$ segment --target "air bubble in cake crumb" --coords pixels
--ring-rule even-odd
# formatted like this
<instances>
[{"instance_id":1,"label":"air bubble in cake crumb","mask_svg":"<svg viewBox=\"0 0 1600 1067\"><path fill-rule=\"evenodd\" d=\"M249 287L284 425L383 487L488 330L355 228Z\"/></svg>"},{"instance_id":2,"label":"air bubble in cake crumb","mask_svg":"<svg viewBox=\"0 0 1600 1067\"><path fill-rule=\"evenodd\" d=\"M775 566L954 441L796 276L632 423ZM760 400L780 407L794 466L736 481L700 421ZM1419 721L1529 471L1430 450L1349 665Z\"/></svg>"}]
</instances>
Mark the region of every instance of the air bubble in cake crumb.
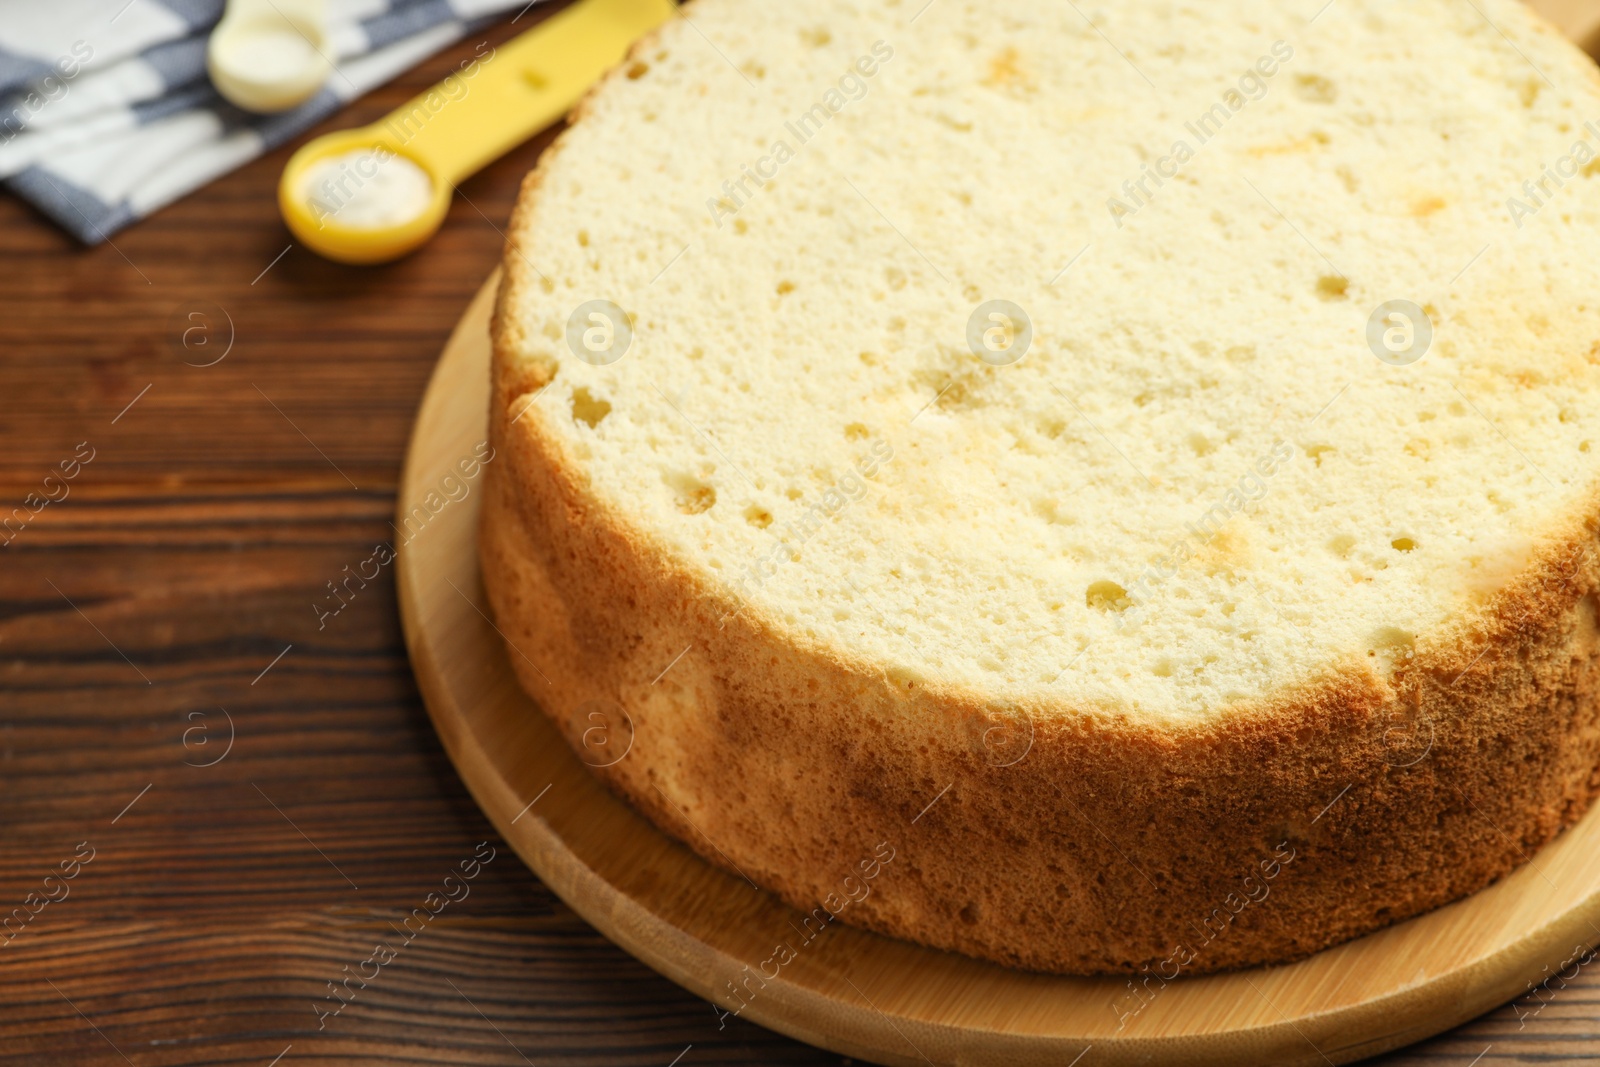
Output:
<instances>
[{"instance_id":1,"label":"air bubble in cake crumb","mask_svg":"<svg viewBox=\"0 0 1600 1067\"><path fill-rule=\"evenodd\" d=\"M1126 590L1115 582L1107 580L1102 580L1093 583L1087 587L1085 598L1087 607L1103 611L1123 611L1132 605Z\"/></svg>"}]
</instances>

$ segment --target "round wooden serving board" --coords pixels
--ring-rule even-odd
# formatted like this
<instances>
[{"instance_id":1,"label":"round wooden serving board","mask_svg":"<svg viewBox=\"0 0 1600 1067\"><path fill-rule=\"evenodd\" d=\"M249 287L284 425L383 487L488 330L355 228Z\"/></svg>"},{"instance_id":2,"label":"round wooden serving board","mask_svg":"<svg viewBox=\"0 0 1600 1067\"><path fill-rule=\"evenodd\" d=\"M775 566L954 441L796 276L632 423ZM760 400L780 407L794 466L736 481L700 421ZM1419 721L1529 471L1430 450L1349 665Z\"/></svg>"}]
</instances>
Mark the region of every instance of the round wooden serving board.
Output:
<instances>
[{"instance_id":1,"label":"round wooden serving board","mask_svg":"<svg viewBox=\"0 0 1600 1067\"><path fill-rule=\"evenodd\" d=\"M1183 1064L1187 1066L1346 1063L1430 1036L1519 995L1600 934L1600 816L1593 812L1512 875L1466 900L1288 966L1172 982L1120 1031L1113 1003L1127 990L1124 980L1055 977L1019 972L835 924L748 998L740 1017L850 1056L884 1064L1041 1065ZM497 275L480 290L443 352L421 407L404 470L398 508L400 605L412 664L437 730L465 782L502 835L551 889L601 932L659 972L726 1011L737 1006L726 985L771 958L800 915L668 838L597 782L514 679L504 643L487 615L474 544L481 484L458 466L485 439L489 364L488 325Z\"/></svg>"}]
</instances>

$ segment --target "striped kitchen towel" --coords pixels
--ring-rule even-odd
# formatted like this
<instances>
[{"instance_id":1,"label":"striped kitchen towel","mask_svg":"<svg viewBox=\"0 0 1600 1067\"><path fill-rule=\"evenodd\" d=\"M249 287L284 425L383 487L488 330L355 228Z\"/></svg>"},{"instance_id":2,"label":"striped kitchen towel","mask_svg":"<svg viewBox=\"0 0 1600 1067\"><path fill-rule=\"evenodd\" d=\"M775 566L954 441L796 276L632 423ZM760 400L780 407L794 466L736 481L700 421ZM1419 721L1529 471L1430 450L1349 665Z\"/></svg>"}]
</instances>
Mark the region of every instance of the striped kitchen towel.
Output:
<instances>
[{"instance_id":1,"label":"striped kitchen towel","mask_svg":"<svg viewBox=\"0 0 1600 1067\"><path fill-rule=\"evenodd\" d=\"M209 32L224 12L221 0L0 0L0 179L81 241L91 245L314 125L350 101L509 10L529 7L529 0L325 0L333 72L318 94L296 109L272 115L248 114L223 100L207 78L205 53Z\"/></svg>"}]
</instances>

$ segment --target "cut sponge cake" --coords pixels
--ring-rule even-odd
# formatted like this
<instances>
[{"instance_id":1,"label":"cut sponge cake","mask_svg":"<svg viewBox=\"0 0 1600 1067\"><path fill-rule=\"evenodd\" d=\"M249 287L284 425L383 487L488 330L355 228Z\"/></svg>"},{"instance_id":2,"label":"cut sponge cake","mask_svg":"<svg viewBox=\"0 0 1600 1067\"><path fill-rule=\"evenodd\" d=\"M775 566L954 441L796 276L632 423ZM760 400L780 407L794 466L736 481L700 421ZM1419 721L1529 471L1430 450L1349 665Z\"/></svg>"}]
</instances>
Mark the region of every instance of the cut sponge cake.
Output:
<instances>
[{"instance_id":1,"label":"cut sponge cake","mask_svg":"<svg viewBox=\"0 0 1600 1067\"><path fill-rule=\"evenodd\" d=\"M881 843L896 857L842 921L1009 964L1057 972L1193 973L1300 956L1459 897L1506 873L1585 810L1598 784L1596 525L1600 500L1600 83L1590 61L1512 0L1306 3L1132 1L1089 7L1008 0L918 2L696 0L597 88L527 182L514 219L495 325L494 447L481 534L485 585L524 686L600 775L670 834L808 911L829 900Z\"/></svg>"}]
</instances>

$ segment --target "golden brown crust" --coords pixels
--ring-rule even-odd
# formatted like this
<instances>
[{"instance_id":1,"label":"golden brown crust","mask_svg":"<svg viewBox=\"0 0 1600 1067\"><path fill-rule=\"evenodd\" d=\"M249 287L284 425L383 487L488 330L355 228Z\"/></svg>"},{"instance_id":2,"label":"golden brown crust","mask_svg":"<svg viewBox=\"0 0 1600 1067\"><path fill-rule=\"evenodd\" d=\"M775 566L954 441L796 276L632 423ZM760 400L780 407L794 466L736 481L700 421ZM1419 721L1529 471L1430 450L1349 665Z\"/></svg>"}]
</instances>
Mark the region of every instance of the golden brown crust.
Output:
<instances>
[{"instance_id":1,"label":"golden brown crust","mask_svg":"<svg viewBox=\"0 0 1600 1067\"><path fill-rule=\"evenodd\" d=\"M1202 724L1158 729L1041 699L1036 706L990 709L981 694L898 681L843 651L800 643L752 610L742 610L587 491L585 473L535 411L515 421L554 369L521 362L515 293L541 280L516 241L531 230L543 173L563 147L560 138L523 185L496 316L491 438L500 459L488 469L480 542L485 587L522 684L603 779L670 835L808 911L839 895L845 878L882 841L897 851L886 880L838 917L888 934L1024 968L1077 974L1142 971L1141 989L1173 976L1291 960L1470 894L1523 862L1586 809L1599 787L1600 563L1591 506L1469 628L1390 675L1364 662L1343 664L1300 689Z\"/></svg>"},{"instance_id":2,"label":"golden brown crust","mask_svg":"<svg viewBox=\"0 0 1600 1067\"><path fill-rule=\"evenodd\" d=\"M1076 974L1154 969L1168 976L1293 959L1466 895L1510 871L1584 811L1599 787L1600 721L1596 715L1600 556L1585 525L1492 606L1479 635L1442 654L1422 654L1390 683L1359 663L1260 709L1204 725L1160 731L1127 722L1017 708L1008 738L973 694L905 687L843 658L800 648L747 611L740 614L583 490L583 475L533 416L508 433L507 406L497 403L491 432L500 459L490 471L480 538L486 587L521 681L590 764L605 763L632 734L627 757L596 772L666 831L808 911L826 900L880 841L896 849L892 880L840 917L889 934L1019 967Z\"/></svg>"}]
</instances>

